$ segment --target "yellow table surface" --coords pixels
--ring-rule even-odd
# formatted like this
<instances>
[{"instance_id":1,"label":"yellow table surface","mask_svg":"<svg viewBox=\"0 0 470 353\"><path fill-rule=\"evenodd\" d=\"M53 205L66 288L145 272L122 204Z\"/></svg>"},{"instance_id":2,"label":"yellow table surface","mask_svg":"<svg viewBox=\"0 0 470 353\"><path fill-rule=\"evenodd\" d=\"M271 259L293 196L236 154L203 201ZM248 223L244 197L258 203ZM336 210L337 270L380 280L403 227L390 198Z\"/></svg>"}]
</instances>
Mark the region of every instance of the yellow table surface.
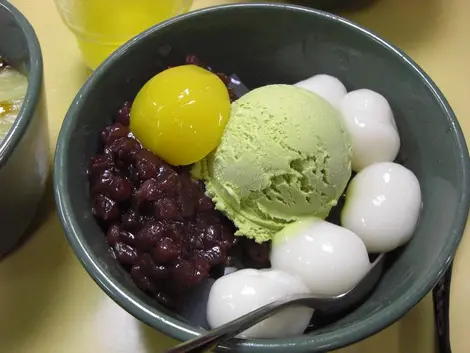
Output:
<instances>
[{"instance_id":1,"label":"yellow table surface","mask_svg":"<svg viewBox=\"0 0 470 353\"><path fill-rule=\"evenodd\" d=\"M79 353L88 352L111 353L159 353L176 342L139 322L108 298L86 273L67 244L54 207L50 186L38 218L31 231L32 237L24 246L0 263L0 353ZM437 83L449 100L457 115L466 135L470 137L470 63L470 43L465 33L470 33L470 0L378 0L372 7L344 15L371 29L400 47L421 65ZM11 0L33 24L41 42L45 64L45 77L48 103L51 149L51 160L57 137L65 112L87 75L72 36L59 19L52 0ZM434 331L432 301L430 294L400 321L382 332L360 343L338 351L342 353L434 353ZM451 337L454 353L468 353L470 349L470 303L470 282L467 277L470 266L470 239L465 236L457 254L452 284L451 307ZM239 2L236 0L195 0L195 8L224 3Z\"/></svg>"}]
</instances>

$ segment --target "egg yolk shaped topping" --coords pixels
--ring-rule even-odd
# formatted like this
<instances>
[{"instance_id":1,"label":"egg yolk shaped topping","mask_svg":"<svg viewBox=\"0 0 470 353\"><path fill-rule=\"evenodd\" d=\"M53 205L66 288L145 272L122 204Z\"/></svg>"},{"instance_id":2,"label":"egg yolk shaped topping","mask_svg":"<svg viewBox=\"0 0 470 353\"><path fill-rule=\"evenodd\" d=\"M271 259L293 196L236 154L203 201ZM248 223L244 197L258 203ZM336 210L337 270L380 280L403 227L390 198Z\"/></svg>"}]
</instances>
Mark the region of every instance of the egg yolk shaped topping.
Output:
<instances>
[{"instance_id":1,"label":"egg yolk shaped topping","mask_svg":"<svg viewBox=\"0 0 470 353\"><path fill-rule=\"evenodd\" d=\"M220 78L212 72L194 65L184 65L168 69L158 74L148 81L138 93L131 109L130 122L130 128L132 132L142 145L172 165L187 165L199 161L209 154L219 143L230 114L230 101L228 89Z\"/></svg>"}]
</instances>

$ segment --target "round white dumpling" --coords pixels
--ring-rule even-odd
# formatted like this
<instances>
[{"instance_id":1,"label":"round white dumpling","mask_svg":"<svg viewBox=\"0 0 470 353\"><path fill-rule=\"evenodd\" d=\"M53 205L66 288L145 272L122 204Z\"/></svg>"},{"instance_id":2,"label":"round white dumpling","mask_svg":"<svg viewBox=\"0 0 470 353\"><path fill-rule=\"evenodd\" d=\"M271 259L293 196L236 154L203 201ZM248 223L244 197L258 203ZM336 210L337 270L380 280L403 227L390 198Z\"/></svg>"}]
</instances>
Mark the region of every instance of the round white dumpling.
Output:
<instances>
[{"instance_id":1,"label":"round white dumpling","mask_svg":"<svg viewBox=\"0 0 470 353\"><path fill-rule=\"evenodd\" d=\"M384 162L369 166L354 177L347 189L346 200L341 216L342 225L354 232L364 241L369 252L376 253L391 251L409 241L413 234L419 217L421 206L421 192L419 182L415 175L409 170L401 165L390 162Z\"/></svg>"},{"instance_id":2,"label":"round white dumpling","mask_svg":"<svg viewBox=\"0 0 470 353\"><path fill-rule=\"evenodd\" d=\"M329 102L333 106L338 109L342 100L345 96L347 94L347 90L340 80L332 76L324 74L320 74L299 82L294 85L305 89L315 93Z\"/></svg>"},{"instance_id":3,"label":"round white dumpling","mask_svg":"<svg viewBox=\"0 0 470 353\"><path fill-rule=\"evenodd\" d=\"M400 139L391 107L386 99L380 94L368 89L362 89L350 92L345 96L340 105L340 110L352 140L352 169L357 172L374 163L390 161L395 160L400 148Z\"/></svg>"},{"instance_id":4,"label":"round white dumpling","mask_svg":"<svg viewBox=\"0 0 470 353\"><path fill-rule=\"evenodd\" d=\"M215 328L240 317L263 306L288 296L296 294L308 293L309 291L305 284L298 278L288 273L273 269L262 270L244 269L219 278L213 285L210 292L207 307L207 319L211 328ZM239 336L251 338L280 338L302 334L308 326L314 310L306 307L293 307L285 309L245 331Z\"/></svg>"},{"instance_id":5,"label":"round white dumpling","mask_svg":"<svg viewBox=\"0 0 470 353\"><path fill-rule=\"evenodd\" d=\"M273 239L270 259L273 268L283 270L299 277L309 288L311 292L318 295L333 296L345 293L357 284L369 270L371 266L366 248L362 240L350 230L317 218L309 218L292 223L275 235Z\"/></svg>"}]
</instances>

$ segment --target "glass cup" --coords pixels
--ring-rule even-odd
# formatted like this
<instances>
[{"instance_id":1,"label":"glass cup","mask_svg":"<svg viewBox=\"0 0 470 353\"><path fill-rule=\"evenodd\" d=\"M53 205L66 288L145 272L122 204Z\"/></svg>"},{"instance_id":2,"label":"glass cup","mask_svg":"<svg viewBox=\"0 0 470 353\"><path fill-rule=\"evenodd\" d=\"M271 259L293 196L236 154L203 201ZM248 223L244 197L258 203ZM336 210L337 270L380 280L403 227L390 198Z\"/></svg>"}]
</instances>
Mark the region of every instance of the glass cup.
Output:
<instances>
[{"instance_id":1,"label":"glass cup","mask_svg":"<svg viewBox=\"0 0 470 353\"><path fill-rule=\"evenodd\" d=\"M65 23L75 35L85 63L89 68L93 70L121 45L139 33L160 22L172 17L189 11L193 0L54 0L62 18Z\"/></svg>"}]
</instances>

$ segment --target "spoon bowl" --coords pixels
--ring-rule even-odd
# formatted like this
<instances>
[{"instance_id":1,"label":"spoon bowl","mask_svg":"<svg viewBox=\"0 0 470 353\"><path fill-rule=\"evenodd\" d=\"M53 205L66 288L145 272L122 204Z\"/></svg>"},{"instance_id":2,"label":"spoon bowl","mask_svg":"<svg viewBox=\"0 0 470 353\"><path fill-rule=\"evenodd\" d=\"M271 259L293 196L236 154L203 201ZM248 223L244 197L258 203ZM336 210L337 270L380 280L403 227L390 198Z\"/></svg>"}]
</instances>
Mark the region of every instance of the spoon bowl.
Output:
<instances>
[{"instance_id":1,"label":"spoon bowl","mask_svg":"<svg viewBox=\"0 0 470 353\"><path fill-rule=\"evenodd\" d=\"M336 296L320 296L312 294L299 294L293 295L283 298L259 308L255 310L204 334L192 340L183 343L167 351L166 353L176 353L201 352L215 348L220 343L234 337L263 320L272 316L281 310L288 307L299 306L306 306L322 312L338 312L346 309L359 303L368 295L378 282L383 272L385 255L382 252L373 262L370 269L360 282L347 292Z\"/></svg>"}]
</instances>

